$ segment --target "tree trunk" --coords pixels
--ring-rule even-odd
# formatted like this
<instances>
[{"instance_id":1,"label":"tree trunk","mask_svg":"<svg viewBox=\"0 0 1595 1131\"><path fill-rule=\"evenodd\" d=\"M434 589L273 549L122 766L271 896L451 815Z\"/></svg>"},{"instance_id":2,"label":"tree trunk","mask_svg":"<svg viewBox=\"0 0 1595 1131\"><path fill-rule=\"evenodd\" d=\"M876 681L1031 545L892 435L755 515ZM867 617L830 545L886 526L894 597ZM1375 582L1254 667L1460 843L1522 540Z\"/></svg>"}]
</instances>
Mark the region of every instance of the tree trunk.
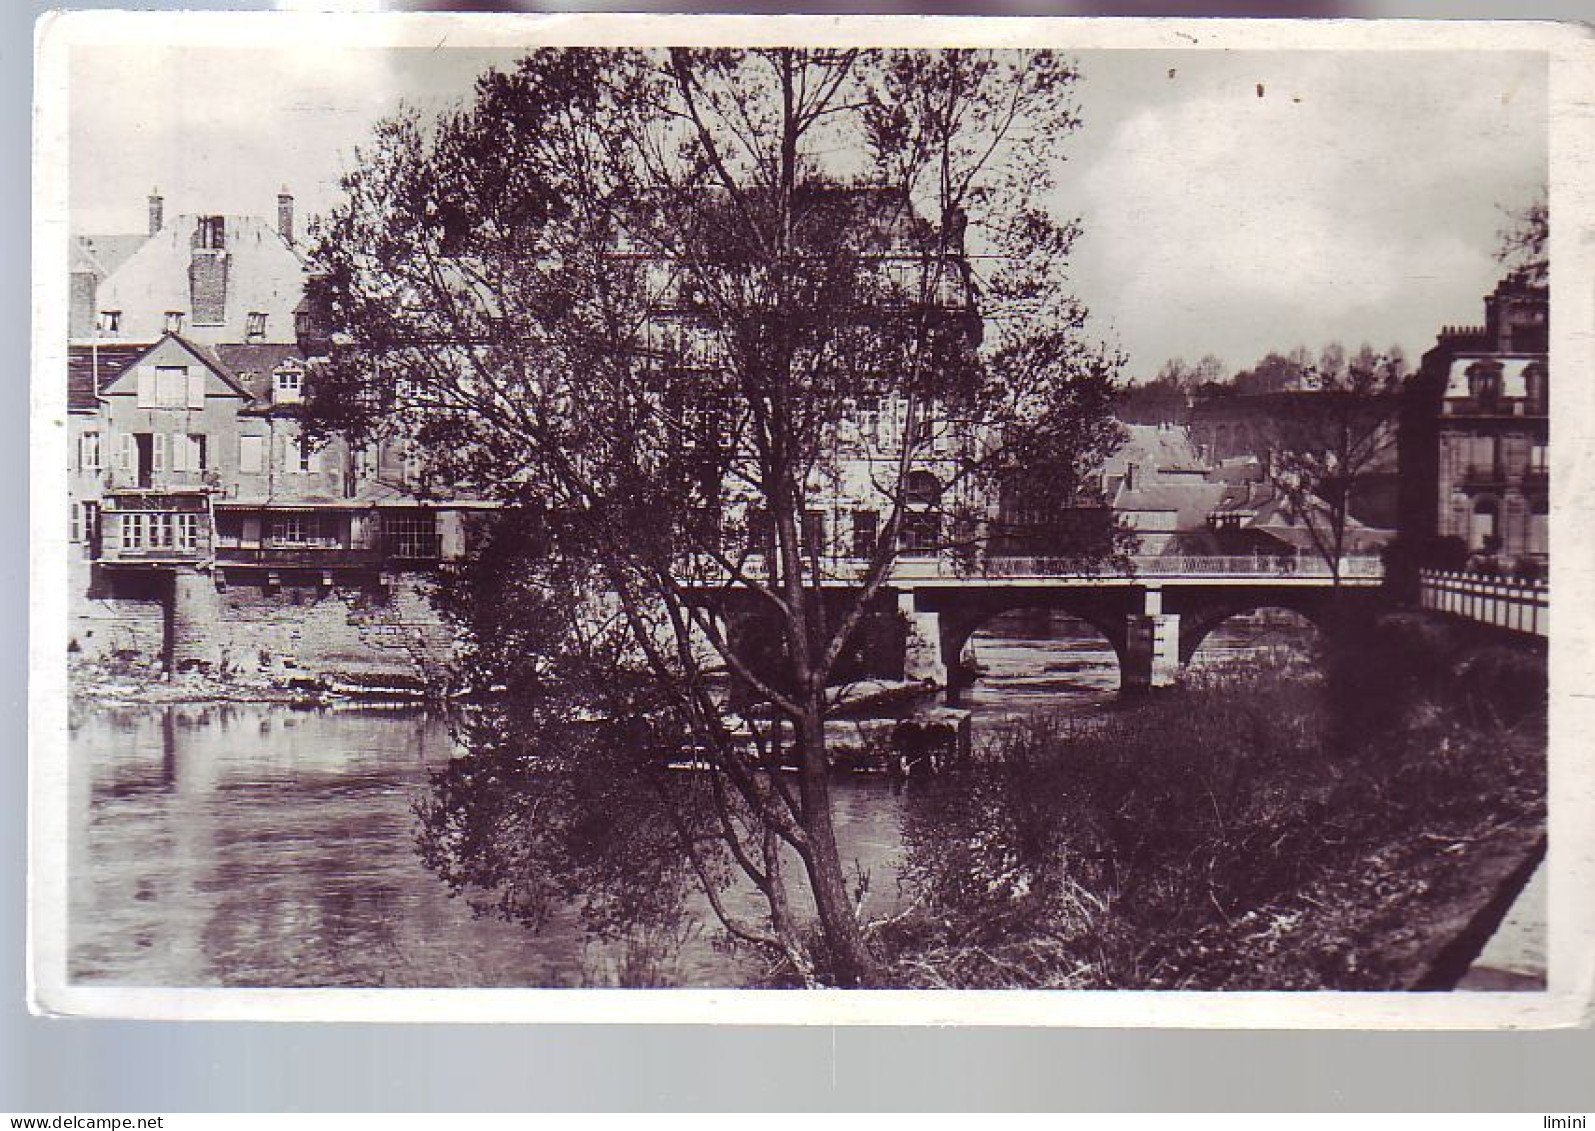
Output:
<instances>
[{"instance_id":1,"label":"tree trunk","mask_svg":"<svg viewBox=\"0 0 1595 1131\"><path fill-rule=\"evenodd\" d=\"M808 694L803 721L797 730L801 753L800 790L804 826L810 842L804 860L837 985L847 988L866 988L880 985L882 980L878 963L868 948L853 908L836 843L829 794L829 770L822 715L815 695Z\"/></svg>"}]
</instances>

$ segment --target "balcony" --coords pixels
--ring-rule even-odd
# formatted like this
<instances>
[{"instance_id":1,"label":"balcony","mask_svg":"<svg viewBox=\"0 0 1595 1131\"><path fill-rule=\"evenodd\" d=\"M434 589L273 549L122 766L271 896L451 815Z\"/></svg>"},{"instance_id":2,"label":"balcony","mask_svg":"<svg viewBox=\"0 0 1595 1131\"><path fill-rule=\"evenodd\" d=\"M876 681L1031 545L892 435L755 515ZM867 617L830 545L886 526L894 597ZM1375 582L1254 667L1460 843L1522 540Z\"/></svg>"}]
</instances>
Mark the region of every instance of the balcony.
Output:
<instances>
[{"instance_id":1,"label":"balcony","mask_svg":"<svg viewBox=\"0 0 1595 1131\"><path fill-rule=\"evenodd\" d=\"M387 559L379 549L364 547L303 545L299 546L218 546L214 552L217 565L275 568L337 569L381 567Z\"/></svg>"}]
</instances>

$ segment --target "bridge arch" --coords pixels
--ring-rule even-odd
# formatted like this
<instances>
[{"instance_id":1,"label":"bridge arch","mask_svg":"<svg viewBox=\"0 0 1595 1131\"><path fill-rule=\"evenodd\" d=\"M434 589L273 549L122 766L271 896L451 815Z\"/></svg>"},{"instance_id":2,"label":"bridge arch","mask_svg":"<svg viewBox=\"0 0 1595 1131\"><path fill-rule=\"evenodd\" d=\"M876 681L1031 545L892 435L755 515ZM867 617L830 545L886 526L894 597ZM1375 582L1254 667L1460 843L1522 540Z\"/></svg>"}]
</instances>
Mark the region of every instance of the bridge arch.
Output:
<instances>
[{"instance_id":1,"label":"bridge arch","mask_svg":"<svg viewBox=\"0 0 1595 1131\"><path fill-rule=\"evenodd\" d=\"M1128 640L1125 611L1114 602L1103 600L1086 591L1063 591L1045 595L1021 594L1011 597L985 600L974 606L941 612L939 616L940 650L947 674L946 697L948 704L957 703L961 697L978 679L978 673L970 670L962 659L974 635L996 618L1005 614L1030 610L1057 612L1073 617L1092 628L1111 648L1122 681L1126 668Z\"/></svg>"},{"instance_id":2,"label":"bridge arch","mask_svg":"<svg viewBox=\"0 0 1595 1131\"><path fill-rule=\"evenodd\" d=\"M1325 639L1338 628L1338 617L1332 616L1327 602L1310 596L1258 595L1217 602L1182 612L1180 625L1179 656L1182 667L1188 665L1211 633L1234 618L1267 609L1280 609L1293 613L1307 622Z\"/></svg>"}]
</instances>

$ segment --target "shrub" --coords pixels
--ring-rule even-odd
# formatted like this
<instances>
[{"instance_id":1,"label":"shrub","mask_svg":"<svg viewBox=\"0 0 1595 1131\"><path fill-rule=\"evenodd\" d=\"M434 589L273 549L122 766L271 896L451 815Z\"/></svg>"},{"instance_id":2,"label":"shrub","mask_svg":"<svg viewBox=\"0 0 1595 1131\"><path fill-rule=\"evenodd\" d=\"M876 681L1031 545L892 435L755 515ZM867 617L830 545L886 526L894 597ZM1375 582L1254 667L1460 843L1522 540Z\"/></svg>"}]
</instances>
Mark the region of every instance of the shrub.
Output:
<instances>
[{"instance_id":1,"label":"shrub","mask_svg":"<svg viewBox=\"0 0 1595 1131\"><path fill-rule=\"evenodd\" d=\"M906 984L1146 987L1253 979L1244 944L1209 945L1215 933L1255 931L1265 909L1287 904L1333 868L1356 875L1371 855L1422 830L1481 827L1543 809L1544 747L1535 726L1509 730L1506 711L1456 712L1437 704L1432 692L1480 703L1528 703L1535 685L1535 667L1520 657L1462 650L1449 625L1396 617L1373 627L1367 673L1355 673L1346 654L1327 681L1276 665L1211 670L1180 688L1105 719L1034 715L993 736L979 761L916 787L905 808L905 884L922 911L882 935ZM1337 727L1347 696L1373 692L1384 726ZM1274 984L1315 984L1327 974L1295 969Z\"/></svg>"}]
</instances>

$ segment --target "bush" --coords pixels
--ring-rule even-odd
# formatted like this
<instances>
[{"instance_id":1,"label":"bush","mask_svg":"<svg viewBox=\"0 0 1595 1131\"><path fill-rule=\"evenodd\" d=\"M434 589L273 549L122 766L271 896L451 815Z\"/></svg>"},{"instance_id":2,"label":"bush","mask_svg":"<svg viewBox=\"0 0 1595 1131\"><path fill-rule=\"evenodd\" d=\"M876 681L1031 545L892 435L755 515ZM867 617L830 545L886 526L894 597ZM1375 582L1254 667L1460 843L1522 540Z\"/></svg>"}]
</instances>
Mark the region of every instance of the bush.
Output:
<instances>
[{"instance_id":1,"label":"bush","mask_svg":"<svg viewBox=\"0 0 1595 1131\"><path fill-rule=\"evenodd\" d=\"M1375 640L1400 653L1369 660L1367 676L1356 676L1347 661L1328 681L1277 666L1220 669L1108 719L1033 716L994 736L980 761L916 788L905 809L906 885L923 911L884 934L902 981L915 985L1148 987L1257 981L1243 945L1209 946L1213 933L1253 931L1264 909L1290 902L1331 869L1357 874L1366 860L1389 844L1428 829L1484 826L1543 807L1544 747L1536 727L1507 730L1507 712L1458 713L1436 705L1429 693L1438 689L1469 702L1529 702L1535 678L1533 663L1475 651L1460 673L1450 626L1399 621L1380 625ZM1336 727L1340 697L1375 691L1384 726ZM1309 983L1322 975L1296 971L1283 981Z\"/></svg>"}]
</instances>

